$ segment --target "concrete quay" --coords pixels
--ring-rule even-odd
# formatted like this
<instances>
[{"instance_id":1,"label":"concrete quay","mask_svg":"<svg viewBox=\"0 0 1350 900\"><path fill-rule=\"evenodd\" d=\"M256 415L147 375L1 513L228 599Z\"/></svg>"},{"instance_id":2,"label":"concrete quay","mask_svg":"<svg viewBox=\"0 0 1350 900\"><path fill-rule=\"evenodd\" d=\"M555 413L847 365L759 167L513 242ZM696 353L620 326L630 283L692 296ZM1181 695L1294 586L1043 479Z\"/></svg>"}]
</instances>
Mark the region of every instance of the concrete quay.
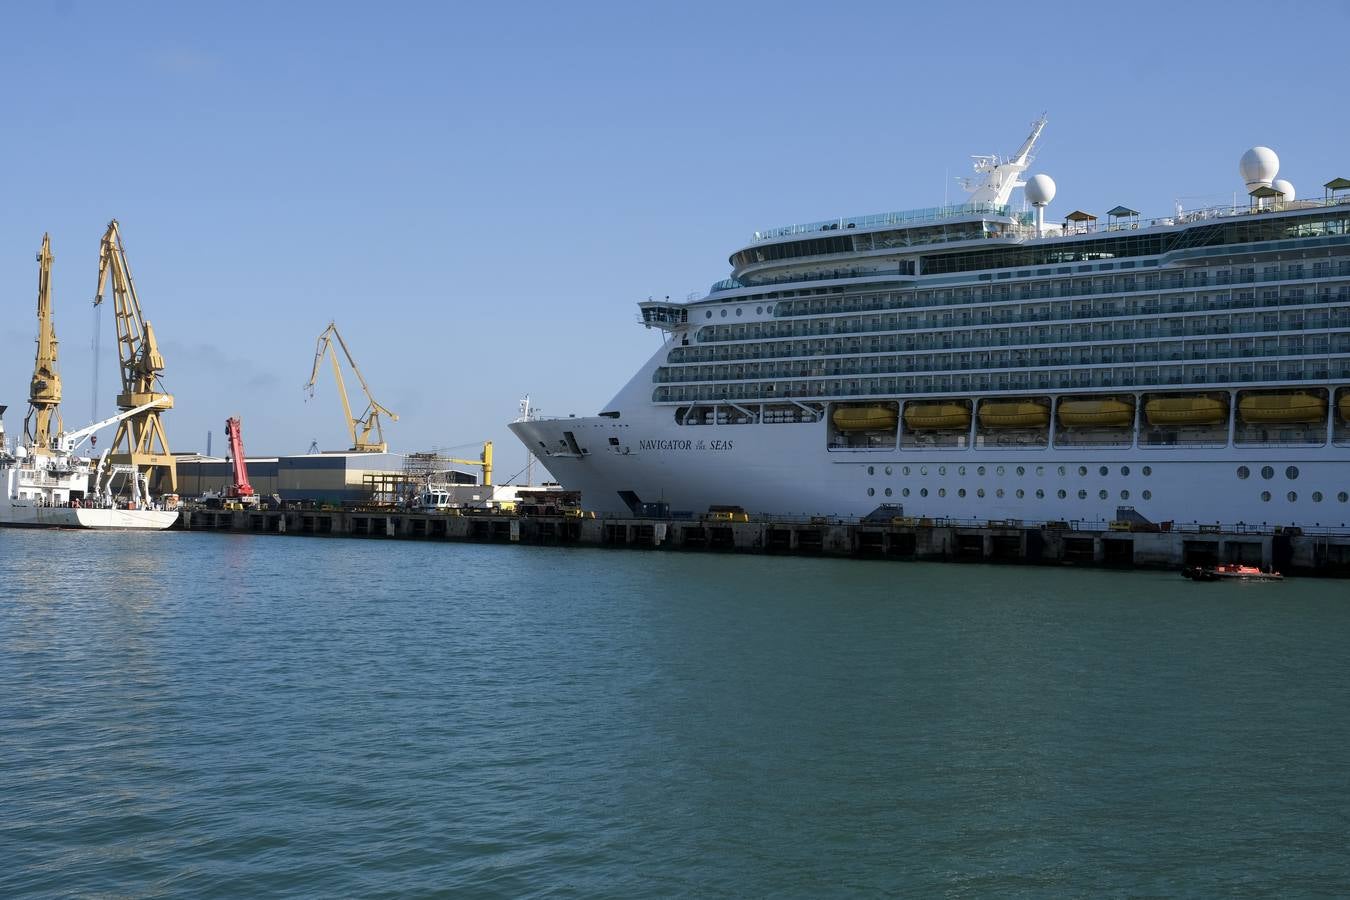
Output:
<instances>
[{"instance_id":1,"label":"concrete quay","mask_svg":"<svg viewBox=\"0 0 1350 900\"><path fill-rule=\"evenodd\" d=\"M1101 523L1024 524L1013 522L960 523L941 520L897 520L882 523L823 520L795 521L732 521L713 519L592 518L568 516L523 516L507 514L452 515L389 510L193 510L183 510L177 527L194 531L381 539L637 548L677 551L710 551L835 557L1168 569L1234 562L1290 573L1350 577L1350 534L1311 534L1292 529L1254 529L1188 525L1169 531L1120 531Z\"/></svg>"}]
</instances>

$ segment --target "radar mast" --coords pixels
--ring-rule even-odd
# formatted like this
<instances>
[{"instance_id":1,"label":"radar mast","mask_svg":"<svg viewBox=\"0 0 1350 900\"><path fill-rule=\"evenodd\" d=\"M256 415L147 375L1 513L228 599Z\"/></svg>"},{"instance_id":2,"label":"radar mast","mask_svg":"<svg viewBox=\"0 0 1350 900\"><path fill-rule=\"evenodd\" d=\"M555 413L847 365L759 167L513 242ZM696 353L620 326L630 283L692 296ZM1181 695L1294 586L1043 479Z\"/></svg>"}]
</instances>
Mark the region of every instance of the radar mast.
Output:
<instances>
[{"instance_id":1,"label":"radar mast","mask_svg":"<svg viewBox=\"0 0 1350 900\"><path fill-rule=\"evenodd\" d=\"M1047 121L1045 113L1031 124L1031 132L1016 153L1006 159L995 155L972 155L975 177L962 179L963 186L971 194L970 203L988 203L998 206L1008 205L1013 189L1025 185L1020 179L1021 174L1026 171L1034 158L1032 151Z\"/></svg>"}]
</instances>

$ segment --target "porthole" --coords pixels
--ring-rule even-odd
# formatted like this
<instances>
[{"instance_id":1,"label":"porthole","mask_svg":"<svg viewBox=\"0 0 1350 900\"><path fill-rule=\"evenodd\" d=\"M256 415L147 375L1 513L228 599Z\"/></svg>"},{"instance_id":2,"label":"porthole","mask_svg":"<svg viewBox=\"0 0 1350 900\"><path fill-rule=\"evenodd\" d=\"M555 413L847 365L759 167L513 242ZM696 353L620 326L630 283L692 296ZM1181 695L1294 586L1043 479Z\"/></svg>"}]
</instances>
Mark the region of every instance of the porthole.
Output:
<instances>
[{"instance_id":1,"label":"porthole","mask_svg":"<svg viewBox=\"0 0 1350 900\"><path fill-rule=\"evenodd\" d=\"M884 495L888 497L892 496L892 489L888 487L884 489Z\"/></svg>"},{"instance_id":2,"label":"porthole","mask_svg":"<svg viewBox=\"0 0 1350 900\"><path fill-rule=\"evenodd\" d=\"M1238 479L1244 480L1250 477L1250 471L1249 467L1242 465L1237 468L1236 473Z\"/></svg>"},{"instance_id":3,"label":"porthole","mask_svg":"<svg viewBox=\"0 0 1350 900\"><path fill-rule=\"evenodd\" d=\"M763 313L763 307L761 306L757 306L756 309L756 314L758 315Z\"/></svg>"},{"instance_id":4,"label":"porthole","mask_svg":"<svg viewBox=\"0 0 1350 900\"><path fill-rule=\"evenodd\" d=\"M765 307L766 314L772 315L774 311L774 305L770 304Z\"/></svg>"},{"instance_id":5,"label":"porthole","mask_svg":"<svg viewBox=\"0 0 1350 900\"><path fill-rule=\"evenodd\" d=\"M927 466L921 466L918 473L922 476L927 476L928 472Z\"/></svg>"},{"instance_id":6,"label":"porthole","mask_svg":"<svg viewBox=\"0 0 1350 900\"><path fill-rule=\"evenodd\" d=\"M964 464L958 467L958 475L963 476L967 475L967 468Z\"/></svg>"},{"instance_id":7,"label":"porthole","mask_svg":"<svg viewBox=\"0 0 1350 900\"><path fill-rule=\"evenodd\" d=\"M1024 490L1020 488L1016 490L1016 498L1020 499L1024 498Z\"/></svg>"},{"instance_id":8,"label":"porthole","mask_svg":"<svg viewBox=\"0 0 1350 900\"><path fill-rule=\"evenodd\" d=\"M998 488L996 491L996 498L1003 498L1005 492L1003 488Z\"/></svg>"},{"instance_id":9,"label":"porthole","mask_svg":"<svg viewBox=\"0 0 1350 900\"><path fill-rule=\"evenodd\" d=\"M1261 494L1261 499L1265 502L1269 502L1271 498L1271 493L1268 491L1263 491Z\"/></svg>"},{"instance_id":10,"label":"porthole","mask_svg":"<svg viewBox=\"0 0 1350 900\"><path fill-rule=\"evenodd\" d=\"M1104 500L1108 499L1108 491L1105 489L1101 489L1099 492L1099 499Z\"/></svg>"},{"instance_id":11,"label":"porthole","mask_svg":"<svg viewBox=\"0 0 1350 900\"><path fill-rule=\"evenodd\" d=\"M1268 465L1261 468L1261 474L1262 478L1268 480L1274 477L1274 468Z\"/></svg>"},{"instance_id":12,"label":"porthole","mask_svg":"<svg viewBox=\"0 0 1350 900\"><path fill-rule=\"evenodd\" d=\"M1005 468L1003 465L999 465L995 470L995 474L1002 477L1005 473Z\"/></svg>"},{"instance_id":13,"label":"porthole","mask_svg":"<svg viewBox=\"0 0 1350 900\"><path fill-rule=\"evenodd\" d=\"M984 498L985 494L985 489L980 487L977 491L977 498Z\"/></svg>"},{"instance_id":14,"label":"porthole","mask_svg":"<svg viewBox=\"0 0 1350 900\"><path fill-rule=\"evenodd\" d=\"M875 488L873 488L869 487L867 490L867 494L869 497L875 495Z\"/></svg>"},{"instance_id":15,"label":"porthole","mask_svg":"<svg viewBox=\"0 0 1350 900\"><path fill-rule=\"evenodd\" d=\"M1109 473L1109 467L1105 466L1101 466L1099 469L1099 476L1106 477Z\"/></svg>"},{"instance_id":16,"label":"porthole","mask_svg":"<svg viewBox=\"0 0 1350 900\"><path fill-rule=\"evenodd\" d=\"M1087 498L1087 493L1085 489L1080 489L1078 492L1078 499L1082 500Z\"/></svg>"},{"instance_id":17,"label":"porthole","mask_svg":"<svg viewBox=\"0 0 1350 900\"><path fill-rule=\"evenodd\" d=\"M1298 478L1299 474L1299 469L1295 466L1290 466L1286 467L1285 474L1287 479L1294 480Z\"/></svg>"},{"instance_id":18,"label":"porthole","mask_svg":"<svg viewBox=\"0 0 1350 900\"><path fill-rule=\"evenodd\" d=\"M1058 489L1057 494L1058 498L1062 500L1067 498L1067 492L1063 489Z\"/></svg>"},{"instance_id":19,"label":"porthole","mask_svg":"<svg viewBox=\"0 0 1350 900\"><path fill-rule=\"evenodd\" d=\"M884 470L885 474L888 476L892 475L892 466L886 466Z\"/></svg>"},{"instance_id":20,"label":"porthole","mask_svg":"<svg viewBox=\"0 0 1350 900\"><path fill-rule=\"evenodd\" d=\"M867 468L867 473L870 477L875 474L874 467L869 465Z\"/></svg>"},{"instance_id":21,"label":"porthole","mask_svg":"<svg viewBox=\"0 0 1350 900\"><path fill-rule=\"evenodd\" d=\"M946 497L946 488L938 488L938 497Z\"/></svg>"},{"instance_id":22,"label":"porthole","mask_svg":"<svg viewBox=\"0 0 1350 900\"><path fill-rule=\"evenodd\" d=\"M910 466L904 466L902 469L902 474L905 476L909 476L911 472Z\"/></svg>"},{"instance_id":23,"label":"porthole","mask_svg":"<svg viewBox=\"0 0 1350 900\"><path fill-rule=\"evenodd\" d=\"M962 488L958 490L958 497L963 498L966 496L966 489Z\"/></svg>"},{"instance_id":24,"label":"porthole","mask_svg":"<svg viewBox=\"0 0 1350 900\"><path fill-rule=\"evenodd\" d=\"M1130 495L1128 490L1122 490L1120 493L1120 500L1128 500Z\"/></svg>"},{"instance_id":25,"label":"porthole","mask_svg":"<svg viewBox=\"0 0 1350 900\"><path fill-rule=\"evenodd\" d=\"M1146 490L1142 491L1142 495L1141 495L1144 500L1151 500L1152 495L1150 490Z\"/></svg>"},{"instance_id":26,"label":"porthole","mask_svg":"<svg viewBox=\"0 0 1350 900\"><path fill-rule=\"evenodd\" d=\"M1057 470L1059 476L1064 477L1066 474L1066 467L1061 465Z\"/></svg>"},{"instance_id":27,"label":"porthole","mask_svg":"<svg viewBox=\"0 0 1350 900\"><path fill-rule=\"evenodd\" d=\"M986 473L986 467L982 465L977 468L977 474L980 476L984 476Z\"/></svg>"},{"instance_id":28,"label":"porthole","mask_svg":"<svg viewBox=\"0 0 1350 900\"><path fill-rule=\"evenodd\" d=\"M941 476L945 476L947 473L947 467L944 465L938 467L938 474Z\"/></svg>"},{"instance_id":29,"label":"porthole","mask_svg":"<svg viewBox=\"0 0 1350 900\"><path fill-rule=\"evenodd\" d=\"M1141 470L1142 474L1146 477L1151 476L1152 472L1151 466L1144 465Z\"/></svg>"},{"instance_id":30,"label":"porthole","mask_svg":"<svg viewBox=\"0 0 1350 900\"><path fill-rule=\"evenodd\" d=\"M1350 494L1345 491L1338 492L1337 498L1339 502L1346 503L1350 498Z\"/></svg>"},{"instance_id":31,"label":"porthole","mask_svg":"<svg viewBox=\"0 0 1350 900\"><path fill-rule=\"evenodd\" d=\"M1024 476L1026 471L1024 466L1017 466L1016 472L1018 476Z\"/></svg>"},{"instance_id":32,"label":"porthole","mask_svg":"<svg viewBox=\"0 0 1350 900\"><path fill-rule=\"evenodd\" d=\"M727 314L727 310L723 308L720 312L720 317L726 318Z\"/></svg>"},{"instance_id":33,"label":"porthole","mask_svg":"<svg viewBox=\"0 0 1350 900\"><path fill-rule=\"evenodd\" d=\"M1119 473L1123 476L1127 476L1130 474L1130 470L1128 466L1122 466Z\"/></svg>"},{"instance_id":34,"label":"porthole","mask_svg":"<svg viewBox=\"0 0 1350 900\"><path fill-rule=\"evenodd\" d=\"M1088 471L1086 466L1080 466L1078 469L1078 473L1080 477L1085 477Z\"/></svg>"},{"instance_id":35,"label":"porthole","mask_svg":"<svg viewBox=\"0 0 1350 900\"><path fill-rule=\"evenodd\" d=\"M741 317L742 316L744 311L743 308L738 307L735 313L737 317Z\"/></svg>"},{"instance_id":36,"label":"porthole","mask_svg":"<svg viewBox=\"0 0 1350 900\"><path fill-rule=\"evenodd\" d=\"M1318 503L1322 502L1323 498L1322 492L1318 491L1314 491L1311 496L1313 501Z\"/></svg>"},{"instance_id":37,"label":"porthole","mask_svg":"<svg viewBox=\"0 0 1350 900\"><path fill-rule=\"evenodd\" d=\"M712 312L713 311L709 310L705 312L705 318L709 318L708 319L712 318Z\"/></svg>"},{"instance_id":38,"label":"porthole","mask_svg":"<svg viewBox=\"0 0 1350 900\"><path fill-rule=\"evenodd\" d=\"M920 491L920 497L928 497L928 489L923 487Z\"/></svg>"},{"instance_id":39,"label":"porthole","mask_svg":"<svg viewBox=\"0 0 1350 900\"><path fill-rule=\"evenodd\" d=\"M1038 465L1036 468L1036 474L1039 478L1039 476L1044 476L1045 472L1045 467L1042 465Z\"/></svg>"},{"instance_id":40,"label":"porthole","mask_svg":"<svg viewBox=\"0 0 1350 900\"><path fill-rule=\"evenodd\" d=\"M1297 493L1293 491L1287 492L1287 500L1290 502L1297 502Z\"/></svg>"},{"instance_id":41,"label":"porthole","mask_svg":"<svg viewBox=\"0 0 1350 900\"><path fill-rule=\"evenodd\" d=\"M1036 489L1036 495L1037 499L1044 499L1045 494L1044 489Z\"/></svg>"},{"instance_id":42,"label":"porthole","mask_svg":"<svg viewBox=\"0 0 1350 900\"><path fill-rule=\"evenodd\" d=\"M910 488L902 488L902 497L906 497L910 496Z\"/></svg>"}]
</instances>

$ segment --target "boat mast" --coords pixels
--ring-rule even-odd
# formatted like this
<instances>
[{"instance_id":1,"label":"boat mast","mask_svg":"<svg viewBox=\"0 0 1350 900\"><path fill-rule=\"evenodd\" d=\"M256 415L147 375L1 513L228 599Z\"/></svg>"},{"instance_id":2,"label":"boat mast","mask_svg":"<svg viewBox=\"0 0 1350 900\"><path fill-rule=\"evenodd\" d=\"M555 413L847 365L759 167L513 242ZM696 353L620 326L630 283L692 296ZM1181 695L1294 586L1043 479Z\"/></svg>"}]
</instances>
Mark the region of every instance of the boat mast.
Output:
<instances>
[{"instance_id":1,"label":"boat mast","mask_svg":"<svg viewBox=\"0 0 1350 900\"><path fill-rule=\"evenodd\" d=\"M63 430L59 407L62 395L61 381L57 369L57 343L52 320L50 298L50 277L53 258L50 249L50 235L45 233L37 259L39 266L37 316L39 325L34 370L30 385L29 408L24 424L24 435L30 447L37 453L51 452L53 436Z\"/></svg>"},{"instance_id":2,"label":"boat mast","mask_svg":"<svg viewBox=\"0 0 1350 900\"><path fill-rule=\"evenodd\" d=\"M1032 151L1047 121L1045 113L1031 125L1031 132L1016 153L1007 159L994 155L972 155L976 177L963 179L964 188L972 194L970 203L988 203L998 206L1007 205L1014 189L1025 184L1020 178L1033 161Z\"/></svg>"}]
</instances>

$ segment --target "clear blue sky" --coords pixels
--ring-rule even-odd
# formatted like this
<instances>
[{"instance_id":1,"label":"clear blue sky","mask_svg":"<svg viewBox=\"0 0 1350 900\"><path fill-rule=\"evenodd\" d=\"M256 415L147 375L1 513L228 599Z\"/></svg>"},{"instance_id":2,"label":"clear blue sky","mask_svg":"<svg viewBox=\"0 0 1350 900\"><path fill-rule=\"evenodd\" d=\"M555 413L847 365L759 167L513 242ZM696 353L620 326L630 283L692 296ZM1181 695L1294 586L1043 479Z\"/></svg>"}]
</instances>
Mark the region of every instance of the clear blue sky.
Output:
<instances>
[{"instance_id":1,"label":"clear blue sky","mask_svg":"<svg viewBox=\"0 0 1350 900\"><path fill-rule=\"evenodd\" d=\"M1161 216L1181 197L1232 198L1240 153L1256 143L1274 147L1301 195L1350 170L1350 123L1340 102L1350 4L1147 3L1023 5L857 3L651 4L98 3L12 4L0 35L0 297L0 398L11 434L20 428L31 369L37 250L43 230L53 233L55 303L68 424L87 422L91 401L90 343L98 242L108 218L119 218L146 313L161 339L178 408L165 418L174 450L202 449L210 429L220 452L224 417L242 414L250 454L347 446L331 375L303 402L315 338L331 317L338 321L380 401L403 416L385 432L396 450L497 441L501 476L521 468L525 454L504 427L527 392L545 414L596 413L659 343L636 323L636 301L649 295L682 297L728 275L727 257L758 227L938 204L972 153L1013 151L1041 110L1050 116L1035 170L1053 174L1060 188L1050 219L1077 207L1100 213L1119 202ZM104 314L100 413L111 413L116 377L111 316Z\"/></svg>"}]
</instances>

